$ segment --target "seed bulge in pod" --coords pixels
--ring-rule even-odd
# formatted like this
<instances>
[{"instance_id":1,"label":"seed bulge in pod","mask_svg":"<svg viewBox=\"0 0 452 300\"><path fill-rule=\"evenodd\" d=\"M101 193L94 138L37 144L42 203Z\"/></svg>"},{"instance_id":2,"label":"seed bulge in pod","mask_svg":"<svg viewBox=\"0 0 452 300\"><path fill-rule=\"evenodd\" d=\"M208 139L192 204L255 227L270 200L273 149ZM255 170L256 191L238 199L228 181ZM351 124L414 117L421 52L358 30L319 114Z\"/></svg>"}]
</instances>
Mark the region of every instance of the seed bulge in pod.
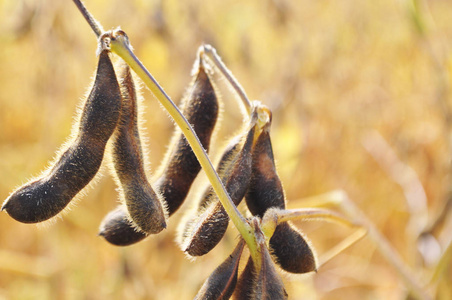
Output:
<instances>
[{"instance_id":1,"label":"seed bulge in pod","mask_svg":"<svg viewBox=\"0 0 452 300\"><path fill-rule=\"evenodd\" d=\"M162 165L162 174L153 184L155 190L159 192L167 206L168 215L172 215L179 207L183 203L194 180L201 168L198 161L185 138L180 132L176 132L173 138L170 148ZM200 59L198 57L196 72L193 82L190 86L189 91L183 102L183 113L189 122L193 127L207 153L210 145L210 140L218 115L219 104L215 92L214 87L209 78ZM137 232L133 223L127 220L127 214L123 213L124 220L115 223L116 227L122 226L121 231L133 234ZM134 242L141 241L146 235L142 236L138 235ZM106 223L105 228L111 223Z\"/></svg>"},{"instance_id":2,"label":"seed bulge in pod","mask_svg":"<svg viewBox=\"0 0 452 300\"><path fill-rule=\"evenodd\" d=\"M270 240L270 246L278 264L286 271L294 273L304 273L316 271L316 265L315 256L311 248L311 247L301 233L294 229L288 222L282 223L277 226L273 235Z\"/></svg>"},{"instance_id":3,"label":"seed bulge in pod","mask_svg":"<svg viewBox=\"0 0 452 300\"><path fill-rule=\"evenodd\" d=\"M184 229L182 246L187 254L194 256L200 256L206 254L216 246L222 238L228 227L229 217L223 207L216 195L212 192L207 194L212 199L206 200L202 199L203 204L202 208L194 218L188 222ZM246 135L246 138L240 151L230 163L231 165L224 172L225 178L221 179L231 199L235 205L239 204L243 198L248 187L249 180L251 173L251 153L255 131L257 126L254 124Z\"/></svg>"},{"instance_id":4,"label":"seed bulge in pod","mask_svg":"<svg viewBox=\"0 0 452 300\"><path fill-rule=\"evenodd\" d=\"M125 64L119 77L122 97L123 101L120 120L115 133L113 136L112 151L114 173L116 176L122 202L126 205L128 213L132 222L141 230L150 234L155 234L166 228L165 213L159 196L154 190L149 182L146 174L142 148L138 124L138 107L139 103L133 79L129 67Z\"/></svg>"},{"instance_id":5,"label":"seed bulge in pod","mask_svg":"<svg viewBox=\"0 0 452 300\"><path fill-rule=\"evenodd\" d=\"M245 198L247 206L252 214L262 217L269 207L285 208L285 197L283 187L276 171L270 135L270 128L271 122L265 125L254 146L253 151L252 173L248 191L247 192ZM315 256L313 251L310 246L301 233L294 229L288 223L278 224L273 235L270 240L270 246L278 264L286 271L294 273L304 273L316 270Z\"/></svg>"},{"instance_id":6,"label":"seed bulge in pod","mask_svg":"<svg viewBox=\"0 0 452 300\"><path fill-rule=\"evenodd\" d=\"M248 190L245 197L246 203L248 208L253 215L257 215L262 218L266 210L271 207L285 208L284 190L276 169L270 136L270 127L271 123L270 122L265 125L254 146L252 157L252 173Z\"/></svg>"},{"instance_id":7,"label":"seed bulge in pod","mask_svg":"<svg viewBox=\"0 0 452 300\"><path fill-rule=\"evenodd\" d=\"M44 221L56 215L63 210L76 195L92 180L98 171L103 159L105 147L118 122L121 106L121 95L114 69L109 57L107 50L103 50L100 55L94 84L81 113L79 125L73 129L74 139L56 160L53 166L40 177L29 182L12 193L6 200L2 207L10 216L18 221L26 223L34 223Z\"/></svg>"},{"instance_id":8,"label":"seed bulge in pod","mask_svg":"<svg viewBox=\"0 0 452 300\"><path fill-rule=\"evenodd\" d=\"M201 167L196 157L186 139L180 131L177 131L174 136L169 151L166 156L165 163L162 164L163 175L153 184L160 192L166 202L169 215L172 215L182 204L185 199L194 180L201 169ZM219 106L214 87L205 70L201 59L199 57L197 73L195 78L189 89L189 93L184 99L182 111L187 120L192 126L206 152L209 150L211 137L218 117Z\"/></svg>"},{"instance_id":9,"label":"seed bulge in pod","mask_svg":"<svg viewBox=\"0 0 452 300\"><path fill-rule=\"evenodd\" d=\"M107 214L101 223L99 231L99 235L105 238L105 240L114 245L119 246L127 246L138 242L142 240L148 236L148 234L142 231L138 231L128 218L127 215L127 208L123 205L119 205L119 206Z\"/></svg>"}]
</instances>

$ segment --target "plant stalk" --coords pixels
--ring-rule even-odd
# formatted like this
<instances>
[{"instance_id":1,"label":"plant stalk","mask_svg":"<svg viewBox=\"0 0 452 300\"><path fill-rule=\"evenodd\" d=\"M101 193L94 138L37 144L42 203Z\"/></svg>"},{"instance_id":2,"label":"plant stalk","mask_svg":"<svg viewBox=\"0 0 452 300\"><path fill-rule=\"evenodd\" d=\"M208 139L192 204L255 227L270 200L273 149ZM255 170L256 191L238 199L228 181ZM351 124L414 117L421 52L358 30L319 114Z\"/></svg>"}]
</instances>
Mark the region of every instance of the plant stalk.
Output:
<instances>
[{"instance_id":1,"label":"plant stalk","mask_svg":"<svg viewBox=\"0 0 452 300\"><path fill-rule=\"evenodd\" d=\"M73 1L92 29L98 39L104 32L104 30L100 23L92 16L81 1L82 0L73 0Z\"/></svg>"},{"instance_id":2,"label":"plant stalk","mask_svg":"<svg viewBox=\"0 0 452 300\"><path fill-rule=\"evenodd\" d=\"M249 116L251 114L252 106L251 102L247 96L243 88L224 64L214 48L209 45L203 45L203 55L207 57L209 61L213 62L213 63L220 71L224 77L225 77L236 92L241 100Z\"/></svg>"},{"instance_id":3,"label":"plant stalk","mask_svg":"<svg viewBox=\"0 0 452 300\"><path fill-rule=\"evenodd\" d=\"M131 49L126 34L120 30L112 33L110 46L112 51L123 59L143 81L153 94L165 108L181 130L206 174L215 192L218 196L220 201L234 224L246 242L252 253L257 251L257 246L252 228L241 214L233 203L212 164L205 150L202 146L197 136L192 127L174 103L144 66L134 54Z\"/></svg>"}]
</instances>

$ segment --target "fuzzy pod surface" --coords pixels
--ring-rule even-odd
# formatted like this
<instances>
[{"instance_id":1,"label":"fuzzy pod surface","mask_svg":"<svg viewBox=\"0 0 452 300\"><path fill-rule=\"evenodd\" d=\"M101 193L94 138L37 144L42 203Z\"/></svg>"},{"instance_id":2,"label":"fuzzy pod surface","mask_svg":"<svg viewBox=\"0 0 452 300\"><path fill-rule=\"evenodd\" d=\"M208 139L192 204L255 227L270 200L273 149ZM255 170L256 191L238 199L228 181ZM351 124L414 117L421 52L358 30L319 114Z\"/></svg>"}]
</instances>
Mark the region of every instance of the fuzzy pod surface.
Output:
<instances>
[{"instance_id":1,"label":"fuzzy pod surface","mask_svg":"<svg viewBox=\"0 0 452 300\"><path fill-rule=\"evenodd\" d=\"M121 106L121 95L115 72L107 50L100 53L94 84L81 113L79 125L76 129L75 138L68 147L59 157L53 166L42 176L24 185L11 194L5 201L2 208L13 218L24 223L35 223L47 220L61 212L78 193L92 180L98 171L103 159L106 144L115 129L118 122Z\"/></svg>"},{"instance_id":2,"label":"fuzzy pod surface","mask_svg":"<svg viewBox=\"0 0 452 300\"><path fill-rule=\"evenodd\" d=\"M113 136L112 152L114 171L117 176L121 199L126 206L131 220L138 228L147 233L152 234L156 234L166 228L165 213L160 197L154 190L148 180L146 173L141 141L138 125L138 104L137 94L131 72L129 67L125 64L119 76L119 81L123 101L120 120L117 127L116 132Z\"/></svg>"},{"instance_id":3,"label":"fuzzy pod surface","mask_svg":"<svg viewBox=\"0 0 452 300\"><path fill-rule=\"evenodd\" d=\"M252 173L249 188L246 194L245 199L248 208L252 214L262 218L266 211L272 207L285 209L285 198L283 186L276 170L270 134L270 129L271 121L264 127L256 142L253 151ZM282 223L277 226L273 235L270 240L270 246L273 250L272 254L276 257L276 261L285 271L293 273L304 273L316 270L316 265L315 256L313 251L303 235L292 227L289 223Z\"/></svg>"},{"instance_id":4,"label":"fuzzy pod surface","mask_svg":"<svg viewBox=\"0 0 452 300\"><path fill-rule=\"evenodd\" d=\"M261 247L261 265L260 270L256 270L255 265L251 257L249 258L246 266L239 277L236 288L233 295L233 299L238 300L259 300L263 299L268 300L274 300L287 299L288 295L286 291L282 280L275 268L270 255L265 247Z\"/></svg>"},{"instance_id":5,"label":"fuzzy pod surface","mask_svg":"<svg viewBox=\"0 0 452 300\"><path fill-rule=\"evenodd\" d=\"M229 217L221 203L216 195L212 190L204 194L209 199L201 199L201 204L195 217L190 220L185 226L183 234L183 247L185 252L192 256L200 256L209 252L217 245L224 235L227 229L229 221ZM238 153L231 159L231 155L226 151L222 158L230 159L227 167L221 160L219 166L223 166L225 169L219 172L223 175L222 181L233 203L237 205L241 202L248 188L249 181L251 174L251 155L256 127L255 123L245 135L245 139ZM236 152L236 147L232 146L229 151Z\"/></svg>"},{"instance_id":6,"label":"fuzzy pod surface","mask_svg":"<svg viewBox=\"0 0 452 300\"><path fill-rule=\"evenodd\" d=\"M240 259L245 243L242 239L236 247L231 255L219 266L218 266L206 280L195 297L195 300L225 300L230 298L236 286Z\"/></svg>"},{"instance_id":7,"label":"fuzzy pod surface","mask_svg":"<svg viewBox=\"0 0 452 300\"><path fill-rule=\"evenodd\" d=\"M182 133L178 132L173 138L172 145L163 164L163 174L152 184L155 190L159 192L166 205L167 212L169 216L176 212L185 199L193 182L201 168L197 159ZM205 150L209 150L211 136L218 117L219 107L218 100L213 86L203 66L199 62L199 67L190 88L189 94L185 97L183 107L183 113L194 129ZM137 231L133 223L128 220L128 216L126 211L122 211L115 214L112 213L106 216L101 227L101 231L108 232L110 231L109 225L115 225L115 232L121 232L122 235L133 237L127 242L134 243L138 242L148 236L142 232ZM107 221L114 216L115 222L109 222ZM117 220L121 215L125 220ZM111 242L107 237L101 234L107 241Z\"/></svg>"},{"instance_id":8,"label":"fuzzy pod surface","mask_svg":"<svg viewBox=\"0 0 452 300\"><path fill-rule=\"evenodd\" d=\"M131 245L140 241L147 237L148 235L146 232L138 231L128 218L127 215L127 209L124 205L120 205L106 215L101 223L98 235L103 237L106 241L114 245L119 246L126 246Z\"/></svg>"},{"instance_id":9,"label":"fuzzy pod surface","mask_svg":"<svg viewBox=\"0 0 452 300\"><path fill-rule=\"evenodd\" d=\"M166 202L169 215L172 215L183 203L188 193L193 182L201 169L200 165L188 142L179 130L173 138L172 146L168 153L162 176L155 182L155 186L160 192ZM182 111L187 120L192 126L206 152L209 151L211 138L218 117L219 109L219 105L215 90L213 85L201 62L199 62L199 68L188 94L184 101Z\"/></svg>"}]
</instances>

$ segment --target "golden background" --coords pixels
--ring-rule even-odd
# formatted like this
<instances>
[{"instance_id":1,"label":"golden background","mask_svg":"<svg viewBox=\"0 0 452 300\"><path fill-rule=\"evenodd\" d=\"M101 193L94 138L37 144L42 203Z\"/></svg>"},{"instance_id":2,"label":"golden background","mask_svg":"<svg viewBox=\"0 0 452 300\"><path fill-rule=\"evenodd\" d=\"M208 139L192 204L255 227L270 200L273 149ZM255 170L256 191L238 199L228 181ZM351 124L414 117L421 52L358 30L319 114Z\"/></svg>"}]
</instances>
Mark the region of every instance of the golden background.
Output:
<instances>
[{"instance_id":1,"label":"golden background","mask_svg":"<svg viewBox=\"0 0 452 300\"><path fill-rule=\"evenodd\" d=\"M273 110L272 140L279 173L284 185L289 208L304 207L301 199L339 189L344 190L389 241L429 293L439 299L452 298L452 268L449 256L443 257L440 275L429 285L442 253L452 239L452 222L448 216L423 240L426 250L423 254L418 251L418 234L436 220L445 207L451 182L450 167L452 121L450 92L452 65L452 2L448 0L414 1L308 1L304 0L124 1L87 0L85 4L106 29L120 26L128 35L137 55L177 104L191 79L190 72L198 46L204 43L212 44L252 99L259 99ZM40 226L20 224L4 213L0 214L0 299L191 299L212 270L232 252L238 234L231 224L225 238L211 253L194 261L187 259L175 241L177 224L189 202L171 218L168 229L133 246L122 248L112 246L96 235L103 216L117 204L118 198L111 176L104 170L104 175L57 223ZM2 0L0 6L0 198L5 200L14 189L42 171L69 135L77 106L89 88L96 65L96 37L71 1ZM405 299L408 289L394 268L380 253L372 239L364 238L319 268L317 274L294 275L282 274L290 299ZM150 93L144 90L146 108L144 118L149 147L148 155L153 171L159 166L174 128L173 124ZM310 239L319 257L352 233L352 229L333 223L318 221L295 223ZM224 112L213 150L214 158L224 140L236 133L242 118L234 94L219 76Z\"/></svg>"}]
</instances>

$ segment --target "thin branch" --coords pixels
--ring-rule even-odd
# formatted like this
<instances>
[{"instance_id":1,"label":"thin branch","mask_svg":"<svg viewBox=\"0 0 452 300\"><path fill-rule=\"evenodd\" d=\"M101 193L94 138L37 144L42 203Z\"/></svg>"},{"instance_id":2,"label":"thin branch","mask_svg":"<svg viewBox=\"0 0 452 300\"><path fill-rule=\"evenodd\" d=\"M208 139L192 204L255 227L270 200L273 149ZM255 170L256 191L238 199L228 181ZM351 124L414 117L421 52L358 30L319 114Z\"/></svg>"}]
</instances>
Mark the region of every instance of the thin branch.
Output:
<instances>
[{"instance_id":1,"label":"thin branch","mask_svg":"<svg viewBox=\"0 0 452 300\"><path fill-rule=\"evenodd\" d=\"M305 221L308 220L320 220L334 222L347 226L352 227L356 227L361 226L352 222L348 219L335 212L326 209L310 208L288 209L280 209L276 207L272 207L267 210L262 218L261 227L264 234L268 241L272 237L277 226L282 223L290 221L299 220Z\"/></svg>"},{"instance_id":2,"label":"thin branch","mask_svg":"<svg viewBox=\"0 0 452 300\"><path fill-rule=\"evenodd\" d=\"M276 211L278 216L278 223L296 220L322 220L336 222L348 226L353 227L360 226L352 222L348 219L344 217L339 214L329 210L324 209L308 208L299 208L301 209L278 210Z\"/></svg>"},{"instance_id":3,"label":"thin branch","mask_svg":"<svg viewBox=\"0 0 452 300\"><path fill-rule=\"evenodd\" d=\"M81 0L73 0L73 1L92 29L97 37L98 39L104 32L104 30L101 25L91 14L84 5Z\"/></svg>"},{"instance_id":4,"label":"thin branch","mask_svg":"<svg viewBox=\"0 0 452 300\"><path fill-rule=\"evenodd\" d=\"M367 231L365 228L360 228L350 235L345 239L343 240L338 244L323 254L319 259L319 264L318 268L319 268L328 262L346 249L357 243L359 241L366 235Z\"/></svg>"},{"instance_id":5,"label":"thin branch","mask_svg":"<svg viewBox=\"0 0 452 300\"><path fill-rule=\"evenodd\" d=\"M209 61L213 62L214 65L219 69L221 73L228 81L240 98L248 114L250 114L252 109L252 104L245 92L243 88L226 66L224 64L214 48L210 45L202 45L203 51L201 54L207 57Z\"/></svg>"},{"instance_id":6,"label":"thin branch","mask_svg":"<svg viewBox=\"0 0 452 300\"><path fill-rule=\"evenodd\" d=\"M111 51L120 56L135 72L142 80L168 112L181 130L188 142L209 180L214 190L230 218L246 242L252 253L257 253L257 245L254 237L253 230L244 217L240 213L230 198L226 190L214 168L209 158L192 127L171 99L135 55L131 49L127 36L123 31L117 30L112 33L110 37L111 41Z\"/></svg>"}]
</instances>

